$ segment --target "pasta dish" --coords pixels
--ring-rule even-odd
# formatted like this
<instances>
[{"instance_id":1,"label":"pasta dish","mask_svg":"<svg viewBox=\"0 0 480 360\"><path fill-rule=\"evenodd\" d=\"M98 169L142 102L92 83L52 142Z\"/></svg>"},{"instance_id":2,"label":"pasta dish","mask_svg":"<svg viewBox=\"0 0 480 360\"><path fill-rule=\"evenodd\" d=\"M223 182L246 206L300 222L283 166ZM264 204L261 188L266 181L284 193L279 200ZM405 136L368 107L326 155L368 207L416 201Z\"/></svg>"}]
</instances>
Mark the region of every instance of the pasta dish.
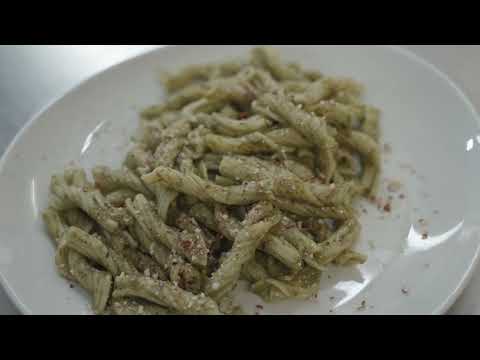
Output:
<instances>
[{"instance_id":1,"label":"pasta dish","mask_svg":"<svg viewBox=\"0 0 480 360\"><path fill-rule=\"evenodd\" d=\"M130 315L194 314L205 315L242 314L232 294L240 281L245 281L250 291L269 303L293 299L307 300L318 293L322 272L329 266L350 266L365 262L367 257L353 250L361 229L354 206L356 199L374 195L380 170L379 131L379 110L362 102L362 86L351 79L326 76L316 71L306 70L294 63L283 63L274 48L256 48L247 60L233 60L225 63L190 66L175 74L162 74L162 80L168 94L165 102L146 109L140 115L140 125L122 165L116 169L99 165L91 170L91 180L84 169L69 168L51 178L49 204L43 215L47 230L56 245L55 263L60 276L89 292L95 314Z\"/></svg>"}]
</instances>

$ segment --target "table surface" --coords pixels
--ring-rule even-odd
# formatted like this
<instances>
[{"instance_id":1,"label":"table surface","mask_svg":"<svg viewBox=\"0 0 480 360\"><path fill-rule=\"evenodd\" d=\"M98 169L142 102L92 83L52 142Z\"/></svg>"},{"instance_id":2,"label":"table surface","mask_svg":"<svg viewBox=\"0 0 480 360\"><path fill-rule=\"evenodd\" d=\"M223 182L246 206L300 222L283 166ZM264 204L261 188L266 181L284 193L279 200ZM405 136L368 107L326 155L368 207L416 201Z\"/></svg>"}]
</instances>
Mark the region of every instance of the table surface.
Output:
<instances>
[{"instance_id":1,"label":"table surface","mask_svg":"<svg viewBox=\"0 0 480 360\"><path fill-rule=\"evenodd\" d=\"M139 54L157 46L149 45L134 46L130 45L113 46L101 45L38 45L34 46L20 45L1 45L0 53L0 155L3 153L16 134L31 117L46 105L82 80L101 70L132 56ZM480 45L416 45L414 46L405 46L438 67L462 88L478 109L480 109L480 83L478 79L480 59ZM480 268L478 268L469 285L457 302L448 312L453 315L480 314ZM20 314L10 301L4 291L0 287L0 315Z\"/></svg>"}]
</instances>

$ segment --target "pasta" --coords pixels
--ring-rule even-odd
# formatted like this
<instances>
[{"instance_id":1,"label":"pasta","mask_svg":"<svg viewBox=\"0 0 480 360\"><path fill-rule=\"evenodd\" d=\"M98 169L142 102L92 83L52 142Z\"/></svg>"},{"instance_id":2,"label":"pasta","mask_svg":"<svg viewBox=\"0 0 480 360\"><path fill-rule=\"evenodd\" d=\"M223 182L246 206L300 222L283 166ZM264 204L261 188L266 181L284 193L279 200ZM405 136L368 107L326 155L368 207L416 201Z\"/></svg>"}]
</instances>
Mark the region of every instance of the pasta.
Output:
<instances>
[{"instance_id":1,"label":"pasta","mask_svg":"<svg viewBox=\"0 0 480 360\"><path fill-rule=\"evenodd\" d=\"M198 314L215 315L220 314L217 304L203 293L199 295L194 295L169 282L156 281L150 277L140 276L129 276L125 275L115 278L115 289L112 295L113 299L120 299L126 297L138 298L149 301L160 306L166 307L182 314L186 314L191 315Z\"/></svg>"},{"instance_id":2,"label":"pasta","mask_svg":"<svg viewBox=\"0 0 480 360\"><path fill-rule=\"evenodd\" d=\"M112 275L105 271L98 270L88 263L86 259L74 251L68 251L68 258L69 272L73 277L83 288L92 293L93 299L93 310L98 314L102 313L105 309L107 305L113 284Z\"/></svg>"},{"instance_id":3,"label":"pasta","mask_svg":"<svg viewBox=\"0 0 480 360\"><path fill-rule=\"evenodd\" d=\"M60 275L83 288L92 298L92 308L96 314L127 315L201 315L242 314L241 308L234 303L234 291L240 281L247 282L249 290L270 303L292 299L307 300L318 293L322 274L327 267L363 264L368 258L353 249L362 229L353 206L357 199L374 195L381 170L380 147L380 110L361 102L362 86L351 79L327 77L317 71L305 70L299 64L283 62L274 48L256 48L248 60L190 66L177 73L162 73L162 80L168 94L167 100L141 112L138 131L132 139L133 143L119 169L96 165L91 172L91 180L83 169L71 168L52 176L48 206L43 214L46 230L56 246L55 264Z\"/></svg>"},{"instance_id":4,"label":"pasta","mask_svg":"<svg viewBox=\"0 0 480 360\"><path fill-rule=\"evenodd\" d=\"M301 255L285 240L280 237L269 235L267 235L262 246L258 250L262 251L277 259L288 267L294 270L299 270L302 266L302 262ZM237 221L227 212L225 208L221 206L217 206L215 210L215 217L216 219L218 232L222 234L227 239L232 242L234 242L239 232L241 231L242 225Z\"/></svg>"},{"instance_id":5,"label":"pasta","mask_svg":"<svg viewBox=\"0 0 480 360\"><path fill-rule=\"evenodd\" d=\"M111 306L111 311L113 315L134 316L136 315L151 316L168 315L169 313L168 309L150 303L137 300L128 299L128 300L114 300Z\"/></svg>"},{"instance_id":6,"label":"pasta","mask_svg":"<svg viewBox=\"0 0 480 360\"><path fill-rule=\"evenodd\" d=\"M161 244L185 257L194 264L200 266L206 266L208 249L203 241L192 234L185 232L181 232L165 224L155 213L152 206L148 202L142 195L137 195L134 201L127 200L126 205L128 210L139 224L141 229L151 238L155 241Z\"/></svg>"},{"instance_id":7,"label":"pasta","mask_svg":"<svg viewBox=\"0 0 480 360\"><path fill-rule=\"evenodd\" d=\"M265 237L272 227L278 223L281 218L277 215L256 223L247 222L245 228L238 233L234 240L233 247L227 254L219 269L212 274L208 281L206 288L206 293L210 295L215 299L219 299L234 286L237 280L240 276L242 266L253 258L255 252L259 245L261 240Z\"/></svg>"}]
</instances>

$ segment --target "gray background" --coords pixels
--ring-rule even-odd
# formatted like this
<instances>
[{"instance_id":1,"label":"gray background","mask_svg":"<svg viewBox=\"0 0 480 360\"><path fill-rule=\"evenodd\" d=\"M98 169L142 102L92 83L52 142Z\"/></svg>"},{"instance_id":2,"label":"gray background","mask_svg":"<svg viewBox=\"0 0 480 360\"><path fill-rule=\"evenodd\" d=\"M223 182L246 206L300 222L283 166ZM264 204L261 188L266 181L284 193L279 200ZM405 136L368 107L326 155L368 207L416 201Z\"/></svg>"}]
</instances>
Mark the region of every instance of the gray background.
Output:
<instances>
[{"instance_id":1,"label":"gray background","mask_svg":"<svg viewBox=\"0 0 480 360\"><path fill-rule=\"evenodd\" d=\"M33 115L80 81L91 75L125 59L154 47L153 45L132 46L128 45L117 46L95 45L74 45L64 46L54 45L50 46L2 45L0 49L0 156L16 134ZM478 109L480 109L480 46L476 45L416 45L414 46L405 46L435 65L450 76L464 91ZM480 314L480 269L477 269L472 281L460 299L450 310L450 314ZM0 314L19 314L1 288L0 291Z\"/></svg>"}]
</instances>

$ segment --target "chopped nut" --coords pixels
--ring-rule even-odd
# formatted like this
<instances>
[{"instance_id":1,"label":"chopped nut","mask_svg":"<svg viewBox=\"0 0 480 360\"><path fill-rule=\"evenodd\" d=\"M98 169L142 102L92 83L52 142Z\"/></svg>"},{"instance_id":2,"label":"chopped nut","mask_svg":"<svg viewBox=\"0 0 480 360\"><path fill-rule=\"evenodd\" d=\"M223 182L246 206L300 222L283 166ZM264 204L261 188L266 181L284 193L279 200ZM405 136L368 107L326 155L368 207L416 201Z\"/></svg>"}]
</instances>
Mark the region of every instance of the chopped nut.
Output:
<instances>
[{"instance_id":1,"label":"chopped nut","mask_svg":"<svg viewBox=\"0 0 480 360\"><path fill-rule=\"evenodd\" d=\"M402 188L402 184L400 182L396 181L392 181L388 183L387 190L392 193L396 193L397 192Z\"/></svg>"},{"instance_id":2,"label":"chopped nut","mask_svg":"<svg viewBox=\"0 0 480 360\"><path fill-rule=\"evenodd\" d=\"M193 244L192 243L190 240L186 240L182 242L180 243L182 244L180 244L183 249L187 250L191 249Z\"/></svg>"},{"instance_id":3,"label":"chopped nut","mask_svg":"<svg viewBox=\"0 0 480 360\"><path fill-rule=\"evenodd\" d=\"M212 289L214 290L218 290L220 288L220 284L218 282L214 282L212 285Z\"/></svg>"}]
</instances>

